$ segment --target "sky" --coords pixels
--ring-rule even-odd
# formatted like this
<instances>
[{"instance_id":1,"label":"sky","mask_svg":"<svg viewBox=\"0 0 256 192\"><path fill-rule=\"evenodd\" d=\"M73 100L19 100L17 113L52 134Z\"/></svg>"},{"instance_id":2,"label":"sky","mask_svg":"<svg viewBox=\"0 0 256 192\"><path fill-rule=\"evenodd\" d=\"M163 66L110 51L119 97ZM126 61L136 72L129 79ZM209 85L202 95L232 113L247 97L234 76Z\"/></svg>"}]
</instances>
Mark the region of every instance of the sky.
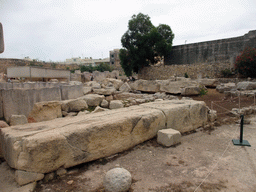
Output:
<instances>
[{"instance_id":1,"label":"sky","mask_svg":"<svg viewBox=\"0 0 256 192\"><path fill-rule=\"evenodd\" d=\"M242 36L252 30L256 30L256 0L131 0L127 1L119 0L25 0L0 0L0 21L3 25L5 46L5 52L0 54L0 58L16 58L21 59L28 56L33 59L58 62L73 57L90 57L96 59L109 57L109 50L122 48L121 43L121 38L128 28L128 22L134 14L143 13L149 16L154 26L161 24L166 24L170 26L175 36L173 41L173 45L179 45L212 40Z\"/></svg>"}]
</instances>

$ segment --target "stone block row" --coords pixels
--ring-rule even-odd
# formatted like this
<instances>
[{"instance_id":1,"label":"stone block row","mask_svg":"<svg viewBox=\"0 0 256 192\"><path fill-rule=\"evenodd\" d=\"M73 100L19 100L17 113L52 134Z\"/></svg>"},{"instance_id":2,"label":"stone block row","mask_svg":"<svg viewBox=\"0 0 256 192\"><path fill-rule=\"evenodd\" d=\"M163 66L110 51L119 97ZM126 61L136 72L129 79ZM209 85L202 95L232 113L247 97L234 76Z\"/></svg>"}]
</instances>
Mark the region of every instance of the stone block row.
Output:
<instances>
[{"instance_id":1,"label":"stone block row","mask_svg":"<svg viewBox=\"0 0 256 192\"><path fill-rule=\"evenodd\" d=\"M126 150L136 145L156 136L158 131L170 127L182 133L190 131L202 126L207 123L208 110L204 102L189 100L169 100L149 103L131 107L105 111L98 113L92 113L85 116L78 116L71 118L60 118L49 121L30 124L20 125L10 127L1 130L1 141L4 158L12 168L28 172L41 173L43 174L55 171L62 167L66 168L115 154Z\"/></svg>"}]
</instances>

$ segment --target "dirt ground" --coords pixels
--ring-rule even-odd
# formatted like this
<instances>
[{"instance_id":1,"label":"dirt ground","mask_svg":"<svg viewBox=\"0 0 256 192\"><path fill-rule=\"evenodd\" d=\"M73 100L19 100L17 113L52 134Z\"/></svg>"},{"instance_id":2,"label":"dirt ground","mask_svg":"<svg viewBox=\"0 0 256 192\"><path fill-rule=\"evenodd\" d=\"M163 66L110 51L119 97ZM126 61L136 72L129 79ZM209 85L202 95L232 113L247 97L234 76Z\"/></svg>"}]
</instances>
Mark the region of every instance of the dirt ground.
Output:
<instances>
[{"instance_id":1,"label":"dirt ground","mask_svg":"<svg viewBox=\"0 0 256 192\"><path fill-rule=\"evenodd\" d=\"M207 95L194 97L192 98L196 100L203 100L211 108L212 101L219 103L221 107L213 105L213 109L218 111L218 121L213 129L207 129L199 128L194 132L182 135L181 144L169 148L163 147L156 142L156 138L143 143L125 152L84 164L68 169L68 173L61 177L57 177L50 181L41 181L37 183L36 192L104 192L102 184L105 173L109 170L116 167L122 167L130 171L133 179L129 192L145 192L149 191L156 192L168 192L213 191L244 191L251 192L256 191L256 131L256 116L252 115L246 118L251 120L251 124L244 126L244 139L248 140L252 146L248 147L234 146L231 139L238 139L240 125L234 123L237 119L228 115L226 109L230 110L238 106L238 100L231 98L225 98L224 95L217 92L213 89L208 89ZM241 98L241 105L246 106L253 105L254 98Z\"/></svg>"}]
</instances>

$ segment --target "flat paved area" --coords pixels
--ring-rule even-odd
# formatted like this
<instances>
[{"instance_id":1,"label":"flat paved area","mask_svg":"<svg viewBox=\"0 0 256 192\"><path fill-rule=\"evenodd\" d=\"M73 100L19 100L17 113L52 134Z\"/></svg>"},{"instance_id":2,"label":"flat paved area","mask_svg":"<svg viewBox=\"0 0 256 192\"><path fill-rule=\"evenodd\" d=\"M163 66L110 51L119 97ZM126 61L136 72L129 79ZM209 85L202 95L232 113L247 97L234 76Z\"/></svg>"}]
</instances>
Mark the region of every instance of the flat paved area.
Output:
<instances>
[{"instance_id":1,"label":"flat paved area","mask_svg":"<svg viewBox=\"0 0 256 192\"><path fill-rule=\"evenodd\" d=\"M67 175L60 177L48 182L42 181L37 184L36 192L47 191L67 191L96 192L104 191L102 184L104 174L110 169L116 167L123 167L132 173L133 181L132 186L130 191L137 192L156 191L160 192L177 191L240 191L252 192L256 190L256 116L250 116L251 124L244 126L244 139L249 141L251 147L234 146L231 139L239 139L240 128L239 124L224 125L217 127L212 131L208 131L199 129L194 133L182 136L182 143L174 147L166 148L158 144L155 139L145 142L126 152L69 169ZM9 170L6 170L3 162L0 166L0 189L4 191L12 191L8 189L17 188L9 174Z\"/></svg>"}]
</instances>

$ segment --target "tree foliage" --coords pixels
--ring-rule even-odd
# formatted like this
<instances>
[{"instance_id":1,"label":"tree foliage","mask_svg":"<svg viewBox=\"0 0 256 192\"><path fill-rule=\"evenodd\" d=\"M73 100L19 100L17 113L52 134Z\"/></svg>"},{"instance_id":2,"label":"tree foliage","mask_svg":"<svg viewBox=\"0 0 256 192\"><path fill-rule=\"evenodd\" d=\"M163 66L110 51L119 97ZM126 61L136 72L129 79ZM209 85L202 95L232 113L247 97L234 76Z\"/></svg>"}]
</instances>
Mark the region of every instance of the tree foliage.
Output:
<instances>
[{"instance_id":1,"label":"tree foliage","mask_svg":"<svg viewBox=\"0 0 256 192\"><path fill-rule=\"evenodd\" d=\"M83 65L80 66L80 71L83 72L87 71L92 73L94 71L98 71L102 72L107 71L111 71L109 72L113 71L113 67L106 63L100 63L100 64L94 67L91 65L91 64L87 66Z\"/></svg>"},{"instance_id":2,"label":"tree foliage","mask_svg":"<svg viewBox=\"0 0 256 192\"><path fill-rule=\"evenodd\" d=\"M121 42L123 47L120 51L119 55L122 67L126 75L127 76L131 76L133 72L138 72L142 68L158 62L160 57L165 56L170 53L172 47L172 43L174 36L171 29L169 25L161 24L156 27L151 23L149 16L141 13L137 15L133 15L131 19L128 23L128 29L121 38Z\"/></svg>"},{"instance_id":3,"label":"tree foliage","mask_svg":"<svg viewBox=\"0 0 256 192\"><path fill-rule=\"evenodd\" d=\"M235 66L236 71L241 75L245 77L250 77L255 78L256 76L256 49L254 48L248 48L250 47L246 48L245 49L241 54L242 55L237 56Z\"/></svg>"}]
</instances>

